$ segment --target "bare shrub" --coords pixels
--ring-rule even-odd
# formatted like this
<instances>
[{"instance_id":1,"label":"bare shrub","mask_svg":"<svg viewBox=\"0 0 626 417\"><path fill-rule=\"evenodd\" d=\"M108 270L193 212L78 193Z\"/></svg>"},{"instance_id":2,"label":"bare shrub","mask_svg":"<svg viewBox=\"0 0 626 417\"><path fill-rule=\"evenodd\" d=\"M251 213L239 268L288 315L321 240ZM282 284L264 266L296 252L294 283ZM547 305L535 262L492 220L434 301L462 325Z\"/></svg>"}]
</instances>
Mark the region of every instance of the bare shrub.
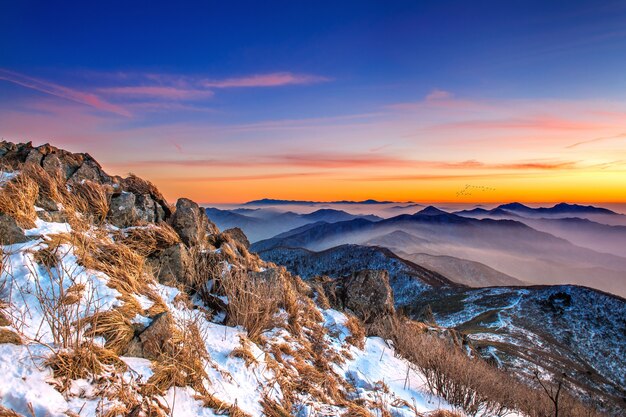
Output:
<instances>
[{"instance_id":1,"label":"bare shrub","mask_svg":"<svg viewBox=\"0 0 626 417\"><path fill-rule=\"evenodd\" d=\"M210 358L204 343L204 337L195 318L183 319L174 329L171 339L161 349L160 353L153 366L154 373L143 388L143 392L147 395L161 394L171 387L175 386L180 387L190 386L200 393L208 395L204 383L209 381L205 368L205 363L209 362Z\"/></svg>"},{"instance_id":2,"label":"bare shrub","mask_svg":"<svg viewBox=\"0 0 626 417\"><path fill-rule=\"evenodd\" d=\"M238 270L226 271L220 282L220 287L228 299L227 310L227 324L232 325L241 325L247 330L249 338L256 341L262 332L272 328L276 323L274 316L283 297L283 288L280 282L274 277L268 277L258 274L253 274Z\"/></svg>"}]
</instances>

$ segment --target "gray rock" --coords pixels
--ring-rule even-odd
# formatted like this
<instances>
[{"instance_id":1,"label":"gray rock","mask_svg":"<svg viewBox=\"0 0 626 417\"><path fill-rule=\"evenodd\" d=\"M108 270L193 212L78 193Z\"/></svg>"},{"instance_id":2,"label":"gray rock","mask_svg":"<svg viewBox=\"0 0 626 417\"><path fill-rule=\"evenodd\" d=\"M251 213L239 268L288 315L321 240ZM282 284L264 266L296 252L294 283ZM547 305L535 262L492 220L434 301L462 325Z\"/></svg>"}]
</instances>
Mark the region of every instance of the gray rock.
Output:
<instances>
[{"instance_id":1,"label":"gray rock","mask_svg":"<svg viewBox=\"0 0 626 417\"><path fill-rule=\"evenodd\" d=\"M124 355L144 358L152 360L156 360L164 352L170 348L169 344L171 340L175 326L174 321L169 312L164 312L154 317L150 325L142 332L132 340Z\"/></svg>"},{"instance_id":2,"label":"gray rock","mask_svg":"<svg viewBox=\"0 0 626 417\"><path fill-rule=\"evenodd\" d=\"M47 222L66 223L68 222L68 217L65 211L48 211L45 210L41 211L37 211L36 213L39 218Z\"/></svg>"},{"instance_id":3,"label":"gray rock","mask_svg":"<svg viewBox=\"0 0 626 417\"><path fill-rule=\"evenodd\" d=\"M89 180L95 182L104 182L103 174L101 169L99 165L94 161L90 160L85 160L81 166L73 173L70 179L71 181L80 182L85 180Z\"/></svg>"},{"instance_id":4,"label":"gray rock","mask_svg":"<svg viewBox=\"0 0 626 417\"><path fill-rule=\"evenodd\" d=\"M10 216L0 212L0 245L9 245L13 244L26 242L32 239L32 238L25 235L23 230L18 226L15 220Z\"/></svg>"},{"instance_id":5,"label":"gray rock","mask_svg":"<svg viewBox=\"0 0 626 417\"><path fill-rule=\"evenodd\" d=\"M165 285L169 285L174 286L178 283L188 284L191 280L192 275L194 271L194 267L192 258L187 249L181 242L147 258L148 265L153 269L159 282Z\"/></svg>"},{"instance_id":6,"label":"gray rock","mask_svg":"<svg viewBox=\"0 0 626 417\"><path fill-rule=\"evenodd\" d=\"M141 221L149 223L154 223L156 220L156 205L152 197L148 194L140 194L136 196L135 206L138 218Z\"/></svg>"},{"instance_id":7,"label":"gray rock","mask_svg":"<svg viewBox=\"0 0 626 417\"><path fill-rule=\"evenodd\" d=\"M38 165L40 165L43 158L43 154L36 148L31 150L28 154L26 158L25 163L29 164L30 163Z\"/></svg>"},{"instance_id":8,"label":"gray rock","mask_svg":"<svg viewBox=\"0 0 626 417\"><path fill-rule=\"evenodd\" d=\"M176 211L172 216L170 221L172 226L180 236L182 241L189 247L196 246L204 246L207 241L207 235L218 233L217 227L208 219L204 210L199 207L197 203L185 198L180 198L176 204Z\"/></svg>"},{"instance_id":9,"label":"gray rock","mask_svg":"<svg viewBox=\"0 0 626 417\"><path fill-rule=\"evenodd\" d=\"M234 241L238 242L242 245L247 249L249 249L250 245L250 243L247 237L243 231L243 230L238 227L228 229L222 232L222 234L230 236Z\"/></svg>"},{"instance_id":10,"label":"gray rock","mask_svg":"<svg viewBox=\"0 0 626 417\"><path fill-rule=\"evenodd\" d=\"M135 206L136 198L134 194L127 192L121 192L120 194L114 195L111 199L110 207L107 216L108 221L115 226L123 228L133 226L139 219Z\"/></svg>"},{"instance_id":11,"label":"gray rock","mask_svg":"<svg viewBox=\"0 0 626 417\"><path fill-rule=\"evenodd\" d=\"M352 311L362 320L367 323L395 314L394 301L393 292L389 284L389 276L387 271L381 270L362 270L343 280L342 285L342 295L344 306Z\"/></svg>"}]
</instances>

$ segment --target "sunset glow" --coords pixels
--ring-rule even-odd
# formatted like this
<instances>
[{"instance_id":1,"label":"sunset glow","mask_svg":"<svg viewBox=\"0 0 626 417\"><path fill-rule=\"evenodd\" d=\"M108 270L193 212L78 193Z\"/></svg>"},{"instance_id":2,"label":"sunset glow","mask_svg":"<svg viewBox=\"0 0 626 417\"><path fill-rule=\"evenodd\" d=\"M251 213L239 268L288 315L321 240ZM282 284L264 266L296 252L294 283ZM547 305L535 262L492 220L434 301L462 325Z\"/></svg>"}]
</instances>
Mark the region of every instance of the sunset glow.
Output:
<instances>
[{"instance_id":1,"label":"sunset glow","mask_svg":"<svg viewBox=\"0 0 626 417\"><path fill-rule=\"evenodd\" d=\"M112 174L134 173L155 182L171 201L182 195L203 202L240 202L263 197L318 200L375 198L400 201L457 202L560 202L626 202L626 105L623 58L596 57L594 50L622 51L626 44L624 33L617 31L621 8L582 9L590 22L603 17L603 25L577 26L575 12L552 11L562 17L553 28L550 15L531 7L520 10L493 7L501 23L516 22L515 33L504 41L490 36L501 24L481 25L482 16L469 16L465 22L462 7L453 12L423 5L387 8L381 17L377 6L369 5L356 10L344 7L318 17L329 24L295 30L303 16L275 28L276 33L262 33L263 12L258 20L213 9L198 11L210 27L199 36L186 32L179 16L149 15L147 27L171 20L173 26L180 29L176 41L184 47L186 62L176 63L181 51L165 48L156 57L143 48L139 29L122 20L127 38L123 45L84 27L90 46L59 32L53 40L26 33L33 28L8 21L4 26L31 56L21 55L13 44L0 63L0 134L7 140L46 143L76 151L88 149ZM199 57L193 55L218 29L228 33L243 22L253 24L248 35L214 44ZM249 45L275 42L282 32L294 42L267 54L254 53L255 64L243 52ZM137 57L113 67L90 64L95 50L110 57L135 51ZM333 23L349 17L346 25L363 36L381 41L365 49ZM526 31L531 27L553 42L567 35L572 41L553 51ZM295 44L308 45L319 41L318 56L301 57ZM464 34L476 32L474 42L484 48L471 54L465 50ZM64 42L73 42L85 61L74 61ZM593 80L576 68L581 65L602 69ZM447 22L464 22L441 29L432 24L448 12ZM26 11L16 4L9 14L19 21ZM53 23L31 16L40 30ZM327 55L343 44L332 65ZM412 55L411 46L434 41ZM452 31L455 37L435 36L440 30ZM438 46L447 48L445 57L436 52ZM216 21L227 15L233 25ZM232 60L219 60L229 50ZM57 51L53 58L43 49ZM523 64L513 57L529 58Z\"/></svg>"}]
</instances>

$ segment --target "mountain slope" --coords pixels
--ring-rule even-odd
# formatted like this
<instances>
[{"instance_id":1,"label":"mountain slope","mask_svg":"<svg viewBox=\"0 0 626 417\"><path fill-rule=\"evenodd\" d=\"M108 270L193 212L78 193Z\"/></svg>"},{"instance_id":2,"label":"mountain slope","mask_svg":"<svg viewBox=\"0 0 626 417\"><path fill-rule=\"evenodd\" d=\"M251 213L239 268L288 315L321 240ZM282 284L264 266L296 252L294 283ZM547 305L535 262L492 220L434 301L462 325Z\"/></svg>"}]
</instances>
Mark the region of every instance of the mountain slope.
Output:
<instances>
[{"instance_id":1,"label":"mountain slope","mask_svg":"<svg viewBox=\"0 0 626 417\"><path fill-rule=\"evenodd\" d=\"M354 215L341 210L327 209L321 209L305 214L300 214L292 212L280 212L263 209L251 210L225 210L214 208L207 208L206 211L210 219L221 229L227 229L237 227L241 228L248 237L253 242L267 238L298 227L313 223L319 222L332 223L346 221L361 218L371 221L378 221L382 218L372 215Z\"/></svg>"},{"instance_id":2,"label":"mountain slope","mask_svg":"<svg viewBox=\"0 0 626 417\"><path fill-rule=\"evenodd\" d=\"M285 266L289 271L306 279L324 275L339 278L348 276L357 271L367 269L388 271L390 278L390 284L396 294L401 297L398 301L407 300L423 291L433 287L444 287L457 285L443 276L404 259L398 257L386 248L378 247L351 245L345 245L318 252L313 252L305 249L280 247L258 253L263 260Z\"/></svg>"},{"instance_id":3,"label":"mountain slope","mask_svg":"<svg viewBox=\"0 0 626 417\"><path fill-rule=\"evenodd\" d=\"M618 416L623 409L626 392L626 305L625 299L583 287L567 286L546 287L467 289L447 289L425 292L407 304L408 314L419 315L428 305L438 324L457 329L482 350L485 356L530 379L536 366L554 374L565 372L568 376L566 381L581 390L588 399L608 405Z\"/></svg>"},{"instance_id":4,"label":"mountain slope","mask_svg":"<svg viewBox=\"0 0 626 417\"><path fill-rule=\"evenodd\" d=\"M569 283L590 286L619 294L626 294L626 258L600 252L574 245L566 240L532 228L519 221L513 220L475 219L444 212L434 208L427 208L413 215L402 215L376 222L371 222L361 219L331 224L321 224L303 231L256 242L251 249L257 251L264 251L278 246L295 248L299 247L318 251L345 244L366 244L391 233L400 231L413 237L413 241L386 239L385 246L397 253L409 254L424 253L435 256L448 256L480 263L522 281L540 284L558 284Z\"/></svg>"}]
</instances>

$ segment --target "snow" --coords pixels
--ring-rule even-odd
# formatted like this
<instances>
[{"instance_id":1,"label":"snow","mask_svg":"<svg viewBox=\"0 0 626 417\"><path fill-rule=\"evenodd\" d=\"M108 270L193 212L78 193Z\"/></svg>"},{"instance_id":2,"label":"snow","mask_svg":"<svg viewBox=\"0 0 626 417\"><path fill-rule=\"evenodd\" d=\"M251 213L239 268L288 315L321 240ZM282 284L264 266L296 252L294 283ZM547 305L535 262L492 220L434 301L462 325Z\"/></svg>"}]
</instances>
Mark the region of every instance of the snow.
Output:
<instances>
[{"instance_id":1,"label":"snow","mask_svg":"<svg viewBox=\"0 0 626 417\"><path fill-rule=\"evenodd\" d=\"M29 403L37 416L42 415L53 417L66 415L64 413L68 408L62 395L46 382L51 378L51 370L44 368L39 368L35 358L46 354L43 347L39 346L29 347L7 344L0 344L0 392L0 403L4 406L24 415L31 415L28 407Z\"/></svg>"},{"instance_id":2,"label":"snow","mask_svg":"<svg viewBox=\"0 0 626 417\"><path fill-rule=\"evenodd\" d=\"M16 177L19 173L19 171L9 172L4 171L0 171L0 186Z\"/></svg>"},{"instance_id":3,"label":"snow","mask_svg":"<svg viewBox=\"0 0 626 417\"><path fill-rule=\"evenodd\" d=\"M207 417L211 417L218 416L212 410L203 406L202 402L194 399L194 390L188 387L183 388L177 387L170 388L165 396L165 401L171 409L170 417L186 417L190 416Z\"/></svg>"},{"instance_id":4,"label":"snow","mask_svg":"<svg viewBox=\"0 0 626 417\"><path fill-rule=\"evenodd\" d=\"M46 314L47 304L52 303L54 298L74 284L82 284L86 287L82 292L82 298L75 308L76 318L85 318L100 310L108 310L119 304L119 292L107 286L108 277L103 273L86 269L78 264L78 260L70 245L60 245L58 250L59 266L49 269L37 263L34 258L34 254L47 244L41 239L20 245L4 246L3 251L7 254L0 282L6 282L5 290L9 295L10 313L20 330L27 338L44 343L54 343L50 321Z\"/></svg>"},{"instance_id":5,"label":"snow","mask_svg":"<svg viewBox=\"0 0 626 417\"><path fill-rule=\"evenodd\" d=\"M36 219L35 222L36 226L33 228L25 230L25 236L37 236L54 234L69 233L71 232L71 226L67 223L63 223L47 222L40 219Z\"/></svg>"},{"instance_id":6,"label":"snow","mask_svg":"<svg viewBox=\"0 0 626 417\"><path fill-rule=\"evenodd\" d=\"M95 417L114 404L99 397L94 385L88 380L73 380L65 397L54 389L51 370L42 365L42 360L51 352L45 345L53 347L55 342L45 311L45 301L76 284L85 286L75 311L76 317L86 317L97 311L107 311L121 304L119 292L107 286L109 279L103 272L88 270L80 265L72 247L66 243L58 247L59 268L47 268L36 262L36 253L47 246L46 239L52 234L72 232L69 224L37 220L36 227L25 231L29 235L37 238L26 243L1 247L6 259L0 282L5 281L14 328L24 335L27 346L0 344L0 404L29 416L29 403L37 415L62 416L69 411L88 417ZM163 299L179 327L191 322L198 326L210 358L204 366L209 378L204 388L217 399L229 404L236 404L242 411L255 417L263 415L261 400L265 395L280 403L282 392L270 363L272 355L248 339L244 328L226 326L209 320L202 309L189 309L187 305L176 301L179 289L155 283L154 289ZM428 394L421 375L410 367L408 362L396 356L392 347L381 338L367 338L363 351L349 344L345 340L350 333L346 326L347 316L338 310L322 310L323 324L328 330L326 341L339 355L350 352L345 362L332 365L335 372L355 386L354 397L372 401L382 398L398 417L414 417L416 413L450 407ZM215 412L194 398L198 395L191 387L169 389L160 400L170 408L172 416L216 416ZM297 416L339 416L346 412L344 408L321 403L310 396L301 395L300 402L294 411ZM128 369L121 377L128 384L145 382L153 375L152 362L146 359L123 356ZM301 348L285 329L277 328L263 334L268 343L288 343L294 351ZM232 351L245 345L254 359L253 364L232 355ZM134 295L144 311L154 303L144 296ZM152 319L138 314L131 321L148 326Z\"/></svg>"}]
</instances>

